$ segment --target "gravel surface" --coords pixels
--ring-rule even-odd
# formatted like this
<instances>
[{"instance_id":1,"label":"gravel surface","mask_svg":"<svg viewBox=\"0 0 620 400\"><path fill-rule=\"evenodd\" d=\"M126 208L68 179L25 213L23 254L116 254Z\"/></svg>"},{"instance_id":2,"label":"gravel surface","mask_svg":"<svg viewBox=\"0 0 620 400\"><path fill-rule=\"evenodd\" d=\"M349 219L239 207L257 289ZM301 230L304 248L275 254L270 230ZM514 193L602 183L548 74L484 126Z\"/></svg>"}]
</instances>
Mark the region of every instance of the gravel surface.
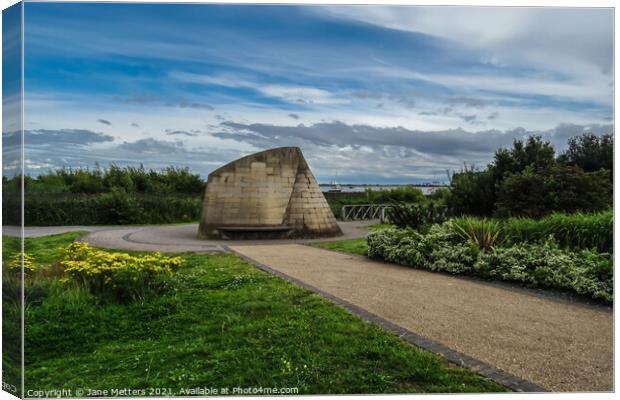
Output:
<instances>
[{"instance_id":1,"label":"gravel surface","mask_svg":"<svg viewBox=\"0 0 620 400\"><path fill-rule=\"evenodd\" d=\"M365 258L301 245L287 245L230 246L232 250L337 297L345 300L418 334L438 342L452 349L493 365L503 370L553 391L613 391L613 313L612 308L538 294L534 291L479 281L369 260Z\"/></svg>"},{"instance_id":2,"label":"gravel surface","mask_svg":"<svg viewBox=\"0 0 620 400\"><path fill-rule=\"evenodd\" d=\"M315 239L250 240L203 240L196 237L199 224L154 225L132 226L64 226L42 227L26 227L24 231L26 237L36 237L73 231L84 231L89 232L82 240L98 247L136 251L185 252L216 252L225 250L224 246L238 244L250 245L271 244L308 243L352 239L363 237L368 233L368 226L380 221L356 221L352 222L338 222L344 234L338 237ZM13 226L3 226L3 235L19 236L21 228Z\"/></svg>"}]
</instances>

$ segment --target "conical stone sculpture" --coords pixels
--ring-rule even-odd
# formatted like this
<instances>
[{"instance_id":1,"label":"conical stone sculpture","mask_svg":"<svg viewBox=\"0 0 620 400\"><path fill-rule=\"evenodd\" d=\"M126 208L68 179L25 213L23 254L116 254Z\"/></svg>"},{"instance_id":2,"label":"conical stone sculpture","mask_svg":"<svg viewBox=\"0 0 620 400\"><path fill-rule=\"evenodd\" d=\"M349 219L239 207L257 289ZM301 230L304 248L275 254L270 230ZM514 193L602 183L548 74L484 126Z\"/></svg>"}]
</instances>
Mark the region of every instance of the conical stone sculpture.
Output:
<instances>
[{"instance_id":1,"label":"conical stone sculpture","mask_svg":"<svg viewBox=\"0 0 620 400\"><path fill-rule=\"evenodd\" d=\"M342 232L299 147L281 147L260 152L239 159L219 168L209 175L205 194L198 234L200 238L259 239L290 237L321 237L342 235Z\"/></svg>"}]
</instances>

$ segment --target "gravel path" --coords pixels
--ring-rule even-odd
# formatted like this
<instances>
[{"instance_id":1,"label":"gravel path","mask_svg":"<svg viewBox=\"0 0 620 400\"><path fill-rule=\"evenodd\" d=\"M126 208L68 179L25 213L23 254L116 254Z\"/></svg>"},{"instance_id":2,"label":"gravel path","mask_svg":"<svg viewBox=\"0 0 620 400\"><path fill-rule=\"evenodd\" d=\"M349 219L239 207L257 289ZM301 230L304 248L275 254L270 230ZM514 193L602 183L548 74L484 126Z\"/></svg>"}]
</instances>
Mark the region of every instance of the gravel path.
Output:
<instances>
[{"instance_id":1,"label":"gravel path","mask_svg":"<svg viewBox=\"0 0 620 400\"><path fill-rule=\"evenodd\" d=\"M116 230L126 228L125 226L47 226L43 227L26 227L24 230L24 237L38 237L69 232L81 231L88 232L94 232L106 230ZM2 226L2 234L9 236L19 236L21 232L21 228L18 226ZM137 225L133 228L139 228Z\"/></svg>"},{"instance_id":2,"label":"gravel path","mask_svg":"<svg viewBox=\"0 0 620 400\"><path fill-rule=\"evenodd\" d=\"M436 273L369 260L364 258L306 246L294 245L229 246L233 251L379 316L417 334L553 391L613 391L613 313L611 308L542 295L533 291Z\"/></svg>"},{"instance_id":3,"label":"gravel path","mask_svg":"<svg viewBox=\"0 0 620 400\"><path fill-rule=\"evenodd\" d=\"M236 241L230 240L203 240L196 237L199 224L154 225L132 226L63 226L41 227L25 227L24 232L26 237L36 237L73 231L83 231L90 232L81 239L97 247L135 251L186 252L216 252L225 251L225 246L241 244L246 245L276 244L309 243L351 239L364 237L368 232L368 226L380 221L368 221L338 222L344 234L339 237L316 239L249 240ZM3 235L19 236L21 228L13 226L3 226Z\"/></svg>"}]
</instances>

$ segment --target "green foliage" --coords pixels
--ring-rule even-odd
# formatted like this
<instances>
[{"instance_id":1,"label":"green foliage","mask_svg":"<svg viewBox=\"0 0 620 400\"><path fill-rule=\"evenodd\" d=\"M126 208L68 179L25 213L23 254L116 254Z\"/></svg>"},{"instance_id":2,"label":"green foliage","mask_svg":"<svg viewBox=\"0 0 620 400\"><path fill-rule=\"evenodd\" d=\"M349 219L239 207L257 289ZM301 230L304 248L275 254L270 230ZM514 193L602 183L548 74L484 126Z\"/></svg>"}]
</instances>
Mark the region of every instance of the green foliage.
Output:
<instances>
[{"instance_id":1,"label":"green foliage","mask_svg":"<svg viewBox=\"0 0 620 400\"><path fill-rule=\"evenodd\" d=\"M501 244L503 236L501 236L502 230L500 223L496 221L484 218L481 219L469 217L462 217L451 220L451 225L455 233L468 242L482 250L490 250Z\"/></svg>"},{"instance_id":2,"label":"green foliage","mask_svg":"<svg viewBox=\"0 0 620 400\"><path fill-rule=\"evenodd\" d=\"M171 195L159 195L135 193L129 194L118 189L111 192L93 195L79 194L57 194L37 195L27 193L25 197L25 225L30 226L83 225L149 224L184 222L193 222L199 219L202 202L201 196ZM6 224L20 225L20 198L5 194L3 205L3 217Z\"/></svg>"},{"instance_id":3,"label":"green foliage","mask_svg":"<svg viewBox=\"0 0 620 400\"><path fill-rule=\"evenodd\" d=\"M591 134L584 134L580 136L570 138L568 142L568 149L557 158L562 163L579 167L586 172L590 172L597 171L601 169L607 170L613 173L613 135L608 135L598 136Z\"/></svg>"},{"instance_id":4,"label":"green foliage","mask_svg":"<svg viewBox=\"0 0 620 400\"><path fill-rule=\"evenodd\" d=\"M446 206L449 204L451 195L451 189L444 187L440 187L442 188L438 188L425 197L427 199L436 203L437 205Z\"/></svg>"},{"instance_id":5,"label":"green foliage","mask_svg":"<svg viewBox=\"0 0 620 400\"><path fill-rule=\"evenodd\" d=\"M313 244L313 246L319 247L325 249L343 252L357 255L366 256L367 254L367 244L365 238L359 238L357 239L352 239L339 241L327 242L322 242Z\"/></svg>"},{"instance_id":6,"label":"green foliage","mask_svg":"<svg viewBox=\"0 0 620 400\"><path fill-rule=\"evenodd\" d=\"M434 202L430 202L421 204L408 204L400 202L393 202L387 212L387 217L390 222L400 228L409 228L420 231L425 231L429 228L431 224L438 223L442 223L446 218L446 207L436 206Z\"/></svg>"},{"instance_id":7,"label":"green foliage","mask_svg":"<svg viewBox=\"0 0 620 400\"><path fill-rule=\"evenodd\" d=\"M368 255L368 248L366 238L357 238L359 239L354 239L335 241L313 243L312 245L320 248L354 254L364 256ZM375 224L368 227L371 232L388 229L392 229L394 225L388 224Z\"/></svg>"},{"instance_id":8,"label":"green foliage","mask_svg":"<svg viewBox=\"0 0 620 400\"><path fill-rule=\"evenodd\" d=\"M524 141L516 139L510 149L497 149L493 162L483 171L465 167L462 171L454 174L451 181L451 193L447 201L452 215L501 216L526 216L538 218L553 212L597 211L607 208L612 202L612 175L613 139L610 134L599 138L593 135L584 135L569 139L569 149L556 159L553 146L538 136L531 136Z\"/></svg>"},{"instance_id":9,"label":"green foliage","mask_svg":"<svg viewBox=\"0 0 620 400\"><path fill-rule=\"evenodd\" d=\"M385 190L379 190L375 191L368 189L367 191L370 202L374 204L397 202L416 203L424 202L425 197L420 188L404 186Z\"/></svg>"},{"instance_id":10,"label":"green foliage","mask_svg":"<svg viewBox=\"0 0 620 400\"><path fill-rule=\"evenodd\" d=\"M502 235L511 243L520 243L524 242L533 243L546 240L549 236L553 236L560 246L576 250L583 249L595 249L601 252L613 252L613 210L609 209L605 211L591 214L583 213L565 214L555 213L538 220L527 218L510 218L501 222Z\"/></svg>"},{"instance_id":11,"label":"green foliage","mask_svg":"<svg viewBox=\"0 0 620 400\"><path fill-rule=\"evenodd\" d=\"M198 175L190 173L188 169L169 167L162 171L146 170L142 167L129 167L121 168L113 165L106 170L70 169L60 169L34 178L29 176L25 176L25 224L32 226L67 225L130 224L189 222L199 220L204 183ZM6 224L21 224L20 205L19 176L11 179L3 178L3 217Z\"/></svg>"},{"instance_id":12,"label":"green foliage","mask_svg":"<svg viewBox=\"0 0 620 400\"><path fill-rule=\"evenodd\" d=\"M95 294L112 294L118 299L143 299L154 293L159 293L167 287L166 278L183 265L183 259L179 257L167 257L157 252L140 256L121 252L114 252L95 249L86 243L74 242L61 250L62 258L59 264L71 278L86 286Z\"/></svg>"},{"instance_id":13,"label":"green foliage","mask_svg":"<svg viewBox=\"0 0 620 400\"><path fill-rule=\"evenodd\" d=\"M23 307L21 285L21 274L16 274L7 267L15 257L20 255L22 248L21 238L12 238L4 237L2 245L2 380L5 385L3 389L9 391L16 396L20 396L20 390L22 373L21 362L22 358L21 351L22 336L21 335L21 319Z\"/></svg>"},{"instance_id":14,"label":"green foliage","mask_svg":"<svg viewBox=\"0 0 620 400\"><path fill-rule=\"evenodd\" d=\"M607 253L600 253L590 250L583 250L575 252L561 249L552 239L541 243L518 243L508 247L494 246L481 250L480 246L455 234L459 229L450 221L441 226L434 225L427 235L408 229L395 229L372 232L367 238L369 256L404 265L437 271L477 276L487 279L517 282L532 287L541 287L565 290L609 302L613 301L613 276L612 257Z\"/></svg>"},{"instance_id":15,"label":"green foliage","mask_svg":"<svg viewBox=\"0 0 620 400\"><path fill-rule=\"evenodd\" d=\"M539 136L529 136L525 142L521 140L515 139L512 148L508 149L501 148L496 151L494 160L491 167L492 172L495 178L495 182L499 182L507 176L513 174L523 171L526 167L530 167L535 171L541 171L547 168L555 162L554 156L555 152L554 148L549 142L545 141Z\"/></svg>"},{"instance_id":16,"label":"green foliage","mask_svg":"<svg viewBox=\"0 0 620 400\"><path fill-rule=\"evenodd\" d=\"M544 287L568 290L597 299L613 302L613 273L612 260L609 254L597 253L587 250L576 253L561 250L554 241L548 241L542 244L519 244L504 248L498 248L490 252L482 252L474 267L476 275L486 278L517 282L536 287Z\"/></svg>"},{"instance_id":17,"label":"green foliage","mask_svg":"<svg viewBox=\"0 0 620 400\"><path fill-rule=\"evenodd\" d=\"M461 215L465 214L481 216L490 215L493 213L495 205L495 183L492 171L488 170L477 170L465 166L461 172L456 173L452 176L450 189L451 194L447 201L451 214L456 215Z\"/></svg>"},{"instance_id":18,"label":"green foliage","mask_svg":"<svg viewBox=\"0 0 620 400\"><path fill-rule=\"evenodd\" d=\"M470 371L447 365L442 358L404 343L396 336L373 324L369 324L311 292L254 268L232 254L184 254L185 266L167 278L169 289L160 294L129 302L107 302L77 283L58 284L58 276L48 276L36 283L44 290L38 300L26 306L25 333L26 389L83 388L171 388L172 394L180 395L180 388L202 387L205 382L214 387L297 387L300 394L424 392L469 392L506 391L502 387ZM69 236L59 243L59 236L45 255L39 241L51 242L46 238L30 239L30 247L38 250L32 255L38 260L49 258L51 267L58 261L59 251L73 239Z\"/></svg>"},{"instance_id":19,"label":"green foliage","mask_svg":"<svg viewBox=\"0 0 620 400\"><path fill-rule=\"evenodd\" d=\"M538 218L555 211L560 212L570 212L583 211L587 212L604 210L612 205L612 186L609 179L609 172L604 170L592 172L585 172L578 167L566 166L559 164L554 165L538 173L531 167L527 167L524 171L510 175L503 180L499 186L497 197L497 216L524 216Z\"/></svg>"},{"instance_id":20,"label":"green foliage","mask_svg":"<svg viewBox=\"0 0 620 400\"><path fill-rule=\"evenodd\" d=\"M435 260L432 253L443 247L455 245L458 243L458 238L454 233L449 223L442 225L434 225L430 228L428 233L424 234L412 229L403 229L395 228L372 232L367 236L368 252L368 256L374 258L382 258L388 261L400 264L414 266L431 265Z\"/></svg>"},{"instance_id":21,"label":"green foliage","mask_svg":"<svg viewBox=\"0 0 620 400\"><path fill-rule=\"evenodd\" d=\"M29 176L25 177L25 189L27 193L59 193L94 194L108 192L116 189L130 193L147 193L160 195L164 194L179 193L199 195L204 192L205 184L200 178L198 174L193 174L186 168L168 167L161 171L152 170L146 170L142 165L138 167L120 167L113 164L108 169L81 169L63 168L40 175L35 178ZM5 185L15 185L20 177L15 177L11 179L2 179Z\"/></svg>"}]
</instances>

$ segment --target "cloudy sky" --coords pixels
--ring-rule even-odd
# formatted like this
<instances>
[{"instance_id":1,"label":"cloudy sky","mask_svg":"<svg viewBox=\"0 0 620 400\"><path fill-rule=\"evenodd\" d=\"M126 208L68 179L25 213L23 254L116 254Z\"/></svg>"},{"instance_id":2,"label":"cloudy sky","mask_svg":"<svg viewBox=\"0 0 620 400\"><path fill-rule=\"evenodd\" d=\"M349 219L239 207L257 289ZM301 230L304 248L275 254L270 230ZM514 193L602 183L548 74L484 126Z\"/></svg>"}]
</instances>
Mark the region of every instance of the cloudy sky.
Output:
<instances>
[{"instance_id":1,"label":"cloudy sky","mask_svg":"<svg viewBox=\"0 0 620 400\"><path fill-rule=\"evenodd\" d=\"M336 6L258 6L25 3L25 117L26 165L33 175L53 167L143 163L146 167L187 166L205 177L213 169L240 156L271 147L300 145L319 180L327 183L335 175L342 182L416 182L446 179L445 169L459 169L464 163L485 166L497 147L510 145L513 139L535 133L543 135L562 149L568 137L585 132L612 133L613 101L613 15L611 9ZM18 143L18 138L6 123L3 129L5 146ZM4 98L5 112L11 103Z\"/></svg>"}]
</instances>

